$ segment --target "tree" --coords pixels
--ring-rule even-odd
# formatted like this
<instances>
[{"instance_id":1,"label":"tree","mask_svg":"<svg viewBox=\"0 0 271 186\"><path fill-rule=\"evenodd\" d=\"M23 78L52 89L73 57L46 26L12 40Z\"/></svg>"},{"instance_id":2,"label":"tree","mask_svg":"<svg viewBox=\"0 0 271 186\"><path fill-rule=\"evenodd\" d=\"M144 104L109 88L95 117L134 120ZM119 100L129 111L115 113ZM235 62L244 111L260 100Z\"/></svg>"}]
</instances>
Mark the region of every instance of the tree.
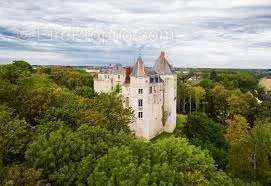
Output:
<instances>
[{"instance_id":1,"label":"tree","mask_svg":"<svg viewBox=\"0 0 271 186\"><path fill-rule=\"evenodd\" d=\"M187 100L190 100L189 104L190 102L191 104L191 100L190 99L192 95L191 94L191 89L190 85L183 83L182 83L178 81L177 96L178 103L177 104L179 113L182 112L184 114L188 113L186 112L186 108ZM191 105L190 103L189 105Z\"/></svg>"},{"instance_id":2,"label":"tree","mask_svg":"<svg viewBox=\"0 0 271 186\"><path fill-rule=\"evenodd\" d=\"M205 151L201 151L200 149L188 144L186 140L182 138L172 138L172 137L156 141L155 143L141 141L137 141L126 147L115 148L109 151L109 154L99 159L94 171L91 175L88 180L89 185L170 185L218 185L224 182L224 184L231 184L231 179L225 175L223 175L219 172L217 172L212 159Z\"/></svg>"},{"instance_id":3,"label":"tree","mask_svg":"<svg viewBox=\"0 0 271 186\"><path fill-rule=\"evenodd\" d=\"M265 185L271 185L271 170L270 161L271 153L270 155L271 149L271 125L267 123L260 125L254 127L246 139L240 143L235 143L237 144L232 145L230 153L230 166L231 172L237 176L247 180L252 180L259 181Z\"/></svg>"},{"instance_id":4,"label":"tree","mask_svg":"<svg viewBox=\"0 0 271 186\"><path fill-rule=\"evenodd\" d=\"M243 93L250 92L248 91L252 92L256 89L257 89L258 84L258 80L256 76L252 73L248 72L232 71L225 71L227 72L222 72L218 74L217 82L218 82L228 89L232 90L236 89L240 89Z\"/></svg>"},{"instance_id":5,"label":"tree","mask_svg":"<svg viewBox=\"0 0 271 186\"><path fill-rule=\"evenodd\" d=\"M205 149L208 149L214 158L219 167L225 169L227 165L228 161L227 153L228 149L228 145L223 135L223 131L221 127L216 123L209 118L208 117L205 113L199 113L195 112L188 116L187 122L184 126L183 128L183 132L187 137L191 143L195 145L200 146Z\"/></svg>"},{"instance_id":6,"label":"tree","mask_svg":"<svg viewBox=\"0 0 271 186\"><path fill-rule=\"evenodd\" d=\"M15 115L15 117L9 112L7 108L0 105L0 159L1 157L0 162L2 162L6 165L16 160L20 160L23 158L26 147L31 138L31 130L28 124L23 120L18 119Z\"/></svg>"},{"instance_id":7,"label":"tree","mask_svg":"<svg viewBox=\"0 0 271 186\"><path fill-rule=\"evenodd\" d=\"M264 120L268 118L271 118L271 100L264 100L259 106L258 104L256 118L259 120Z\"/></svg>"},{"instance_id":8,"label":"tree","mask_svg":"<svg viewBox=\"0 0 271 186\"><path fill-rule=\"evenodd\" d=\"M99 127L93 127L85 125L80 126L77 130L74 131L60 123L52 123L49 125L41 125L42 129L39 129L37 135L32 143L27 150L26 154L26 158L29 164L33 166L33 168L41 170L43 176L48 178L50 182L57 184L73 185L86 184L87 177L89 176L94 169L96 164L96 160L106 154L109 148L129 144L131 137L123 133L113 133Z\"/></svg>"},{"instance_id":9,"label":"tree","mask_svg":"<svg viewBox=\"0 0 271 186\"><path fill-rule=\"evenodd\" d=\"M22 61L15 61L11 64L5 65L0 66L0 79L2 79L4 81L8 82L12 84L17 84L18 80L19 80L22 78L30 76L33 71L31 65L26 62Z\"/></svg>"},{"instance_id":10,"label":"tree","mask_svg":"<svg viewBox=\"0 0 271 186\"><path fill-rule=\"evenodd\" d=\"M12 64L17 67L26 71L33 72L34 71L32 67L28 62L24 61L18 61L14 60Z\"/></svg>"},{"instance_id":11,"label":"tree","mask_svg":"<svg viewBox=\"0 0 271 186\"><path fill-rule=\"evenodd\" d=\"M208 111L210 116L215 119L221 123L224 123L226 119L233 117L235 115L241 115L245 117L251 124L255 120L255 116L257 107L257 101L254 96L250 93L242 93L241 91L237 90L229 90L227 89L223 86L218 84L214 88L210 90L207 95L208 105Z\"/></svg>"},{"instance_id":12,"label":"tree","mask_svg":"<svg viewBox=\"0 0 271 186\"><path fill-rule=\"evenodd\" d=\"M205 89L210 89L213 84L212 80L208 79L204 79L198 84Z\"/></svg>"},{"instance_id":13,"label":"tree","mask_svg":"<svg viewBox=\"0 0 271 186\"><path fill-rule=\"evenodd\" d=\"M41 182L39 181L41 176L39 171L36 170L31 168L29 169L23 166L19 165L12 165L12 166L5 168L7 169L6 172L5 177L3 181L3 185L22 185L33 186L40 185ZM1 180L0 182L1 184Z\"/></svg>"},{"instance_id":14,"label":"tree","mask_svg":"<svg viewBox=\"0 0 271 186\"><path fill-rule=\"evenodd\" d=\"M200 86L195 86L197 87L193 87L194 93L194 97L195 101L196 111L198 111L201 100L203 100L206 93L204 89Z\"/></svg>"},{"instance_id":15,"label":"tree","mask_svg":"<svg viewBox=\"0 0 271 186\"><path fill-rule=\"evenodd\" d=\"M94 90L92 87L88 86L77 86L79 87L75 87L75 93L80 96L87 98L93 98L95 94L94 91Z\"/></svg>"},{"instance_id":16,"label":"tree","mask_svg":"<svg viewBox=\"0 0 271 186\"><path fill-rule=\"evenodd\" d=\"M92 98L94 95L93 81L93 77L88 73L84 71L70 68L61 68L56 67L48 69L46 71L57 84L61 86L65 86L67 88L71 90L75 90L75 93L84 97L88 98Z\"/></svg>"},{"instance_id":17,"label":"tree","mask_svg":"<svg viewBox=\"0 0 271 186\"><path fill-rule=\"evenodd\" d=\"M230 94L227 100L229 107L229 113L231 116L236 115L244 115L246 116L249 110L249 102L245 99L245 95L238 91L234 92L230 92Z\"/></svg>"},{"instance_id":18,"label":"tree","mask_svg":"<svg viewBox=\"0 0 271 186\"><path fill-rule=\"evenodd\" d=\"M59 91L59 87L55 84L45 75L30 74L29 76L23 76L16 80L16 84L13 84L7 81L2 83L0 82L0 93L1 97L0 99L1 103L6 105L13 109L16 114L21 118L23 118L32 125L35 126L44 115L47 110L54 104L55 98Z\"/></svg>"},{"instance_id":19,"label":"tree","mask_svg":"<svg viewBox=\"0 0 271 186\"><path fill-rule=\"evenodd\" d=\"M215 69L211 70L210 75L210 80L214 81L214 82L218 80L218 76L215 70L213 70Z\"/></svg>"},{"instance_id":20,"label":"tree","mask_svg":"<svg viewBox=\"0 0 271 186\"><path fill-rule=\"evenodd\" d=\"M238 143L240 143L246 139L247 139L248 134L249 130L249 127L247 122L245 118L239 115L235 115L232 119L228 119L226 120L226 124L227 128L226 129L226 133L225 135L228 140L233 144Z\"/></svg>"},{"instance_id":21,"label":"tree","mask_svg":"<svg viewBox=\"0 0 271 186\"><path fill-rule=\"evenodd\" d=\"M134 117L133 116L133 112L131 108L127 108L123 106L122 98L119 96L113 93L109 94L102 93L98 95L94 98L95 99L90 100L89 104L90 108L92 108L100 114L104 116L105 121L103 124L108 130L113 131L124 131L128 133L130 133L130 129L129 124L133 121Z\"/></svg>"},{"instance_id":22,"label":"tree","mask_svg":"<svg viewBox=\"0 0 271 186\"><path fill-rule=\"evenodd\" d=\"M208 95L208 111L212 117L221 122L222 124L229 115L229 107L227 99L228 99L229 95L230 95L228 90L224 87L221 85L217 85L212 89L211 89Z\"/></svg>"}]
</instances>

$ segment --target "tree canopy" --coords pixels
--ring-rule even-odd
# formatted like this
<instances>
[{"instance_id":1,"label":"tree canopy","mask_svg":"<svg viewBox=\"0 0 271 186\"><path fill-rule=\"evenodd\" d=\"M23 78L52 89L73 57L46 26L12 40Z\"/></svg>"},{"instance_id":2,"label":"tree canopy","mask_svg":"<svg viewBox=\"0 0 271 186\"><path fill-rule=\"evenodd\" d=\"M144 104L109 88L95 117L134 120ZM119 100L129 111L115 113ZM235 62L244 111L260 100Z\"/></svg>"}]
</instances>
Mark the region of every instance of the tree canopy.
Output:
<instances>
[{"instance_id":1,"label":"tree canopy","mask_svg":"<svg viewBox=\"0 0 271 186\"><path fill-rule=\"evenodd\" d=\"M180 138L166 138L168 139L159 140L154 143L140 141L136 141L130 145L125 147L115 148L109 151L107 155L98 160L97 165L94 171L88 179L90 185L139 185L214 185L218 185L222 184L227 185L231 185L231 179L222 173L216 170L213 160L208 154L208 153L188 144L187 140Z\"/></svg>"},{"instance_id":2,"label":"tree canopy","mask_svg":"<svg viewBox=\"0 0 271 186\"><path fill-rule=\"evenodd\" d=\"M173 134L164 133L150 141L135 138L129 126L134 119L134 114L131 108L124 107L121 95L121 86L117 86L111 93L95 93L93 86L93 77L85 71L69 67L33 67L25 61L15 61L10 64L0 66L0 185L129 185L256 185L270 185L271 135L271 118L270 95L257 85L259 77L254 73L246 71L226 70L203 70L202 74L195 69L188 74L178 75L177 86L177 110L181 115L177 116L177 126ZM193 76L197 76L196 81L191 81ZM202 76L201 80L197 79Z\"/></svg>"}]
</instances>

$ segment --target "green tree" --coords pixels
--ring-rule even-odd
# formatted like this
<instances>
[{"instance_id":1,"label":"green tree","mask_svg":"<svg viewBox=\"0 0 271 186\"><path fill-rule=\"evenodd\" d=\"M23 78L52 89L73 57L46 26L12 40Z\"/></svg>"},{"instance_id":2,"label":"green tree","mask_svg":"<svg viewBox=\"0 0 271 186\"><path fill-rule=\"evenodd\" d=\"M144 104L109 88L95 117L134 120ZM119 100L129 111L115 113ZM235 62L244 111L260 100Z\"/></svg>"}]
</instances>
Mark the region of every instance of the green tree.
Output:
<instances>
[{"instance_id":1,"label":"green tree","mask_svg":"<svg viewBox=\"0 0 271 186\"><path fill-rule=\"evenodd\" d=\"M27 62L21 61L16 61L11 64L5 65L0 66L0 79L3 79L1 80L6 81L13 84L16 84L20 78L21 78L25 77L30 76L33 71L32 67Z\"/></svg>"},{"instance_id":2,"label":"green tree","mask_svg":"<svg viewBox=\"0 0 271 186\"><path fill-rule=\"evenodd\" d=\"M229 113L231 116L236 115L247 115L249 108L250 105L249 104L242 93L238 91L239 92L233 92L235 93L230 92L230 94L227 100L229 107Z\"/></svg>"},{"instance_id":3,"label":"green tree","mask_svg":"<svg viewBox=\"0 0 271 186\"><path fill-rule=\"evenodd\" d=\"M123 106L122 98L114 93L110 94L100 93L102 94L97 95L95 98L90 101L90 107L92 108L100 114L104 115L105 123L102 124L109 130L112 131L124 131L128 133L130 133L130 131L129 124L133 121L134 117L133 116L133 112L131 108L127 108Z\"/></svg>"},{"instance_id":4,"label":"green tree","mask_svg":"<svg viewBox=\"0 0 271 186\"><path fill-rule=\"evenodd\" d=\"M228 144L225 139L223 134L223 130L220 126L220 125L216 123L212 120L204 113L200 113L195 112L188 116L187 123L185 124L183 128L183 132L187 137L191 143L206 149L208 149L214 158L219 167L225 169L228 163L227 150L228 152Z\"/></svg>"},{"instance_id":5,"label":"green tree","mask_svg":"<svg viewBox=\"0 0 271 186\"><path fill-rule=\"evenodd\" d=\"M74 91L77 94L84 97L88 98L92 98L94 95L93 81L93 77L88 73L84 71L70 68L61 68L55 67L53 68L47 69L46 71L57 84L61 86L64 86L69 89Z\"/></svg>"},{"instance_id":6,"label":"green tree","mask_svg":"<svg viewBox=\"0 0 271 186\"><path fill-rule=\"evenodd\" d=\"M74 89L76 90L74 90L77 95L87 98L93 98L95 94L94 91L94 89L92 87L88 86L79 86Z\"/></svg>"},{"instance_id":7,"label":"green tree","mask_svg":"<svg viewBox=\"0 0 271 186\"><path fill-rule=\"evenodd\" d=\"M181 83L178 79L177 92L177 111L180 113L186 114L187 113L186 108L187 102L189 103L192 103L188 101L190 100L191 102L191 99L190 99L192 95L191 92L192 94L191 86L185 83ZM192 104L188 104L190 105Z\"/></svg>"},{"instance_id":8,"label":"green tree","mask_svg":"<svg viewBox=\"0 0 271 186\"><path fill-rule=\"evenodd\" d=\"M203 100L206 93L204 89L200 86L195 86L197 87L193 87L194 96L195 102L196 111L198 111L200 104L201 100Z\"/></svg>"},{"instance_id":9,"label":"green tree","mask_svg":"<svg viewBox=\"0 0 271 186\"><path fill-rule=\"evenodd\" d=\"M271 149L271 125L267 123L267 124L258 125L253 128L247 138L241 142L236 144L232 145L230 153L230 166L232 173L244 179L248 180L252 180L259 181L265 185L271 185L271 170L270 161L271 153L270 155Z\"/></svg>"},{"instance_id":10,"label":"green tree","mask_svg":"<svg viewBox=\"0 0 271 186\"><path fill-rule=\"evenodd\" d=\"M21 185L34 186L41 185L40 178L41 175L39 171L36 170L31 168L29 169L24 166L20 165L12 165L12 166L5 168L7 169L6 172L5 177L3 181L3 185ZM1 184L1 180L0 182Z\"/></svg>"},{"instance_id":11,"label":"green tree","mask_svg":"<svg viewBox=\"0 0 271 186\"><path fill-rule=\"evenodd\" d=\"M210 89L212 87L213 83L213 81L209 79L204 79L198 84L205 89Z\"/></svg>"},{"instance_id":12,"label":"green tree","mask_svg":"<svg viewBox=\"0 0 271 186\"><path fill-rule=\"evenodd\" d=\"M214 81L214 82L218 80L218 76L215 70L213 70L215 69L211 70L210 75L210 80Z\"/></svg>"},{"instance_id":13,"label":"green tree","mask_svg":"<svg viewBox=\"0 0 271 186\"><path fill-rule=\"evenodd\" d=\"M232 71L225 71L227 72L222 72L218 74L217 82L218 82L228 89L234 90L235 89L239 89L244 93L251 91L251 92L257 89L258 84L258 80L256 76L252 73L248 72Z\"/></svg>"},{"instance_id":14,"label":"green tree","mask_svg":"<svg viewBox=\"0 0 271 186\"><path fill-rule=\"evenodd\" d=\"M232 119L228 119L226 120L226 124L227 128L226 129L226 133L225 135L226 137L232 144L239 143L243 142L247 138L249 130L249 127L247 122L245 118L239 115L235 115Z\"/></svg>"},{"instance_id":15,"label":"green tree","mask_svg":"<svg viewBox=\"0 0 271 186\"><path fill-rule=\"evenodd\" d=\"M255 119L255 117L258 105L256 98L250 93L242 93L241 91L237 90L230 90L226 89L223 85L217 84L216 86L209 91L207 95L208 107L208 112L211 117L215 119L221 123L224 123L226 119L233 117L235 115L241 115L245 117L251 124Z\"/></svg>"},{"instance_id":16,"label":"green tree","mask_svg":"<svg viewBox=\"0 0 271 186\"><path fill-rule=\"evenodd\" d=\"M24 152L28 143L31 139L31 130L28 124L23 120L18 119L15 115L15 117L9 112L7 108L0 106L0 157L0 161L6 164L12 163L13 161L22 159L24 155Z\"/></svg>"},{"instance_id":17,"label":"green tree","mask_svg":"<svg viewBox=\"0 0 271 186\"><path fill-rule=\"evenodd\" d=\"M264 120L268 118L271 118L271 100L265 100L260 104L258 105L257 109L256 118L259 120Z\"/></svg>"},{"instance_id":18,"label":"green tree","mask_svg":"<svg viewBox=\"0 0 271 186\"><path fill-rule=\"evenodd\" d=\"M229 107L227 99L228 99L229 95L229 91L224 87L221 85L217 85L212 89L211 89L208 95L208 111L212 117L221 122L222 124L229 115Z\"/></svg>"},{"instance_id":19,"label":"green tree","mask_svg":"<svg viewBox=\"0 0 271 186\"><path fill-rule=\"evenodd\" d=\"M15 61L17 60L13 61L13 65L21 69L24 69L26 71L33 72L34 71L33 68L28 62L24 61Z\"/></svg>"},{"instance_id":20,"label":"green tree","mask_svg":"<svg viewBox=\"0 0 271 186\"><path fill-rule=\"evenodd\" d=\"M96 164L96 160L106 154L109 148L127 144L132 140L129 136L123 133L114 133L110 132L105 129L97 127L92 127L85 125L80 126L77 130L74 131L60 123L52 123L42 126L41 124L42 129L37 130L40 132L35 138L32 144L30 144L26 154L26 158L29 164L33 166L33 168L41 170L44 177L48 177L48 180L59 185L66 184L64 185L85 184L88 177L94 169Z\"/></svg>"},{"instance_id":21,"label":"green tree","mask_svg":"<svg viewBox=\"0 0 271 186\"><path fill-rule=\"evenodd\" d=\"M168 185L219 185L223 183L225 185L231 185L231 179L216 170L213 160L206 152L188 144L187 140L180 138L164 138L166 139L159 140L154 143L139 141L133 143L129 146L119 148L115 148L109 151L109 154L99 159L94 171L88 179L90 185Z\"/></svg>"}]
</instances>

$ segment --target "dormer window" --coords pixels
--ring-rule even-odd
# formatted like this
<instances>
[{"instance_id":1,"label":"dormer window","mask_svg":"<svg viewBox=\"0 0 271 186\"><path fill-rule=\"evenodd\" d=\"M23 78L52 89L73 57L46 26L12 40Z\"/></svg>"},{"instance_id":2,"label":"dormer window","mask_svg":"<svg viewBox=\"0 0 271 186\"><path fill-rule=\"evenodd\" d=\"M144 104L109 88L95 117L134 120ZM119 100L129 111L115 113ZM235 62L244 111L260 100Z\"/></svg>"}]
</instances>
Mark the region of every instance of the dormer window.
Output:
<instances>
[{"instance_id":1,"label":"dormer window","mask_svg":"<svg viewBox=\"0 0 271 186\"><path fill-rule=\"evenodd\" d=\"M150 83L153 83L154 82L154 78L152 77L150 77Z\"/></svg>"}]
</instances>

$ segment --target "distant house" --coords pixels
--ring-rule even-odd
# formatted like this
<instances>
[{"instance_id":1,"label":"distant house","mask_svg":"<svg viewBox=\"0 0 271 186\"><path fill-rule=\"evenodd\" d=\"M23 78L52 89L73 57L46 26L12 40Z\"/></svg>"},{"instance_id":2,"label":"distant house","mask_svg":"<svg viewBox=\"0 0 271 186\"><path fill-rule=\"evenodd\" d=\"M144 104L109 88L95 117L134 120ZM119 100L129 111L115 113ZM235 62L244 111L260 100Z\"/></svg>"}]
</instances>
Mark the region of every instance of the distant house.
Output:
<instances>
[{"instance_id":1,"label":"distant house","mask_svg":"<svg viewBox=\"0 0 271 186\"><path fill-rule=\"evenodd\" d=\"M97 77L94 81L94 88L96 92L110 92L117 86L121 86L121 94L123 98L124 104L127 107L131 107L134 111L135 115L135 119L133 123L131 123L131 129L135 132L136 136L150 139L156 136L162 132L173 132L176 126L176 99L177 77L172 67L165 57L165 53L163 51L152 68L145 67L142 57L139 56L133 67L126 67L124 68L120 65L110 66L110 68L104 68L99 72Z\"/></svg>"}]
</instances>

